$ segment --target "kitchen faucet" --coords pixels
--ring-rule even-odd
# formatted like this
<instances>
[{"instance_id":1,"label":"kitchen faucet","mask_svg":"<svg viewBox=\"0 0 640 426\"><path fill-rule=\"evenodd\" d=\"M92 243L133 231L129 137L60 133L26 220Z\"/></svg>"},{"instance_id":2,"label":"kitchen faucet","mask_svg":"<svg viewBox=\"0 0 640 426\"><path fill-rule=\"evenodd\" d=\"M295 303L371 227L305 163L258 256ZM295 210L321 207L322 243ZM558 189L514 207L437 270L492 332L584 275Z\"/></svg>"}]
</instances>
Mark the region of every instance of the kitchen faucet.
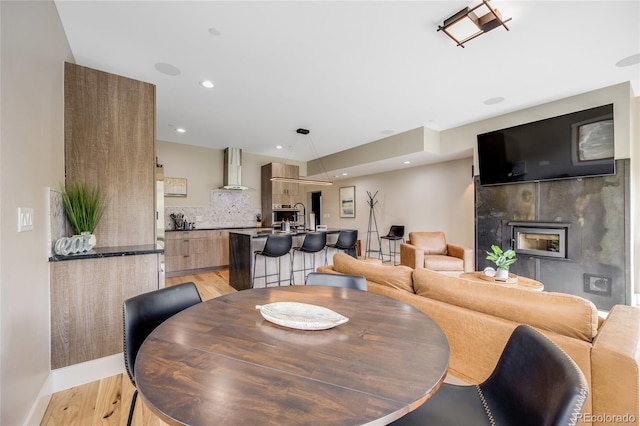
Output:
<instances>
[{"instance_id":1,"label":"kitchen faucet","mask_svg":"<svg viewBox=\"0 0 640 426\"><path fill-rule=\"evenodd\" d=\"M303 208L303 231L306 231L306 208L304 204L300 202L293 204L293 208L296 209L296 206L301 205Z\"/></svg>"}]
</instances>

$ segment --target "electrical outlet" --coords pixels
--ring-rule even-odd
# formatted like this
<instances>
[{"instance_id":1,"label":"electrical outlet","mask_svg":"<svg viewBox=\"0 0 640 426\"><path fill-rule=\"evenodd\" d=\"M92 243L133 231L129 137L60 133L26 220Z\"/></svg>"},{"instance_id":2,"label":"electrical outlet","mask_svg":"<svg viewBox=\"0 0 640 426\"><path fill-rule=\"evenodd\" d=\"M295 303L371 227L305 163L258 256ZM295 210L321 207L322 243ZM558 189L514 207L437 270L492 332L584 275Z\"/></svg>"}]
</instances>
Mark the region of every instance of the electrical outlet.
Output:
<instances>
[{"instance_id":1,"label":"electrical outlet","mask_svg":"<svg viewBox=\"0 0 640 426\"><path fill-rule=\"evenodd\" d=\"M33 230L33 208L18 208L18 232L22 232L29 231Z\"/></svg>"}]
</instances>

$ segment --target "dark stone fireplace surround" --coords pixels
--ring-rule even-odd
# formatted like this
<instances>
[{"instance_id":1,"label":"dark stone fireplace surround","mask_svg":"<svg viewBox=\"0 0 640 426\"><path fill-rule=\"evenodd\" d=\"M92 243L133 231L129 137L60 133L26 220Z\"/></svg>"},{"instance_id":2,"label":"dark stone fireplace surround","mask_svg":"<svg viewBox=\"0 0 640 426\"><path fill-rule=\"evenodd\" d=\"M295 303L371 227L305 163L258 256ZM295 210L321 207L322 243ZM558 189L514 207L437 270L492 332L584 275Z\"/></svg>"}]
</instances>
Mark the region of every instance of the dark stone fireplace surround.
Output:
<instances>
[{"instance_id":1,"label":"dark stone fireplace surround","mask_svg":"<svg viewBox=\"0 0 640 426\"><path fill-rule=\"evenodd\" d=\"M616 175L490 186L481 186L476 175L475 180L475 237L476 271L492 265L485 257L492 244L497 244L504 248L514 248L514 227L537 226L564 230L566 256L542 254L518 253L518 260L509 270L516 274L544 282L545 290L573 294L589 299L601 310L609 310L614 304L631 304L630 273L629 262L630 254L629 159L616 160Z\"/></svg>"}]
</instances>

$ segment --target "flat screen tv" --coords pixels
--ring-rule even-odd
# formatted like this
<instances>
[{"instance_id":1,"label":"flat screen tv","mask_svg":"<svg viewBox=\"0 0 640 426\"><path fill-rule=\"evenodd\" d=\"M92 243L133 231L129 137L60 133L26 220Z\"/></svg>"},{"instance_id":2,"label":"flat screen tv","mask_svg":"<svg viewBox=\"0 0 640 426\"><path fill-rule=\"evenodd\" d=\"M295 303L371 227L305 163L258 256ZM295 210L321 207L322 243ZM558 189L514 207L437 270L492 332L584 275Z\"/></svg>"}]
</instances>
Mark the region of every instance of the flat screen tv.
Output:
<instances>
[{"instance_id":1,"label":"flat screen tv","mask_svg":"<svg viewBox=\"0 0 640 426\"><path fill-rule=\"evenodd\" d=\"M480 185L489 185L571 178L611 174L615 174L614 144L613 104L602 106L525 124L477 135Z\"/></svg>"}]
</instances>

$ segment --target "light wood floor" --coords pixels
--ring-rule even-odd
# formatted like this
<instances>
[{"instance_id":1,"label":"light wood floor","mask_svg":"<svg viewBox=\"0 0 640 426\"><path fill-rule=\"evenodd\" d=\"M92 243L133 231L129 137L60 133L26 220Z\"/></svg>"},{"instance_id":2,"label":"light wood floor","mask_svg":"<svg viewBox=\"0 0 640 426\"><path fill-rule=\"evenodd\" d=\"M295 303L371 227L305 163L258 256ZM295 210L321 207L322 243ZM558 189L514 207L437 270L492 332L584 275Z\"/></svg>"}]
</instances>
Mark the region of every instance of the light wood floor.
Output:
<instances>
[{"instance_id":1,"label":"light wood floor","mask_svg":"<svg viewBox=\"0 0 640 426\"><path fill-rule=\"evenodd\" d=\"M63 426L76 425L88 426L93 425L126 425L134 388L125 372L124 373L55 393L52 397L44 416L40 424L44 426L59 425ZM233 288L228 285L228 269L170 278L166 278L165 285L169 286L190 281L195 283L203 300L234 292ZM167 424L158 419L145 405L138 396L132 424L138 426L162 426Z\"/></svg>"}]
</instances>

